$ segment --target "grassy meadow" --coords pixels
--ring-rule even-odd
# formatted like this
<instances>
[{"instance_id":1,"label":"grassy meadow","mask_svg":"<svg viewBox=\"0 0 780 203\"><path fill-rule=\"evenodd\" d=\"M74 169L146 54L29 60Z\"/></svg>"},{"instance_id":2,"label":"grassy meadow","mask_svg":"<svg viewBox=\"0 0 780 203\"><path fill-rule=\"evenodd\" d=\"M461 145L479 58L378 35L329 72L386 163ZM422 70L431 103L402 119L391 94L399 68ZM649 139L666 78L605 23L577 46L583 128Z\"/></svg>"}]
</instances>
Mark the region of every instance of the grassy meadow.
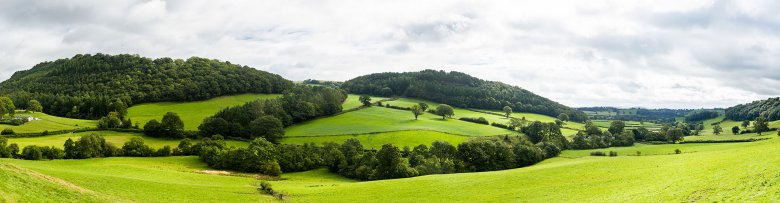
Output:
<instances>
[{"instance_id":1,"label":"grassy meadow","mask_svg":"<svg viewBox=\"0 0 780 203\"><path fill-rule=\"evenodd\" d=\"M68 139L78 140L78 138L85 135L94 134L100 135L104 137L106 141L120 147L127 141L134 137L139 137L143 138L145 143L151 147L157 149L167 145L173 147L178 146L180 140L172 139L165 139L152 137L144 135L140 133L122 132L106 131L94 131L90 132L84 132L36 137L22 138L8 138L10 143L16 143L21 148L28 145L49 146L54 146L62 148L65 141ZM249 146L247 142L231 140L226 140L228 146L244 147Z\"/></svg>"},{"instance_id":2,"label":"grassy meadow","mask_svg":"<svg viewBox=\"0 0 780 203\"><path fill-rule=\"evenodd\" d=\"M419 130L410 130L406 131L386 132L365 134L349 135L319 136L311 137L286 137L282 139L282 143L291 144L315 143L319 144L327 142L332 142L341 143L350 138L357 138L367 149L380 149L383 144L391 143L402 148L402 147L407 146L411 148L421 144L429 145L435 141L445 141L450 143L456 145L469 139L470 137L466 136L449 134L435 131Z\"/></svg>"},{"instance_id":3,"label":"grassy meadow","mask_svg":"<svg viewBox=\"0 0 780 203\"><path fill-rule=\"evenodd\" d=\"M345 135L395 131L416 130L438 131L453 134L475 136L486 136L493 135L514 134L515 132L500 128L452 119L443 120L438 116L430 114L425 114L419 117L419 120L415 120L411 112L380 107L372 107L361 110L346 113L335 116L318 119L307 122L294 125L287 128L285 136L290 137L320 136L327 135Z\"/></svg>"},{"instance_id":4,"label":"grassy meadow","mask_svg":"<svg viewBox=\"0 0 780 203\"><path fill-rule=\"evenodd\" d=\"M359 100L360 95L352 94L348 94L348 96L344 103L342 105L343 110L348 110L354 108L359 107L363 105ZM374 102L385 99L389 99L388 98L384 97L379 97L371 96L372 102Z\"/></svg>"},{"instance_id":5,"label":"grassy meadow","mask_svg":"<svg viewBox=\"0 0 780 203\"><path fill-rule=\"evenodd\" d=\"M0 124L0 129L4 129L8 128L17 133L38 133L46 131L71 130L85 128L93 128L97 127L97 120L88 120L67 118L54 116L39 112L31 112L27 113L22 111L17 111L16 116L32 116L41 120L33 120L18 126L4 124Z\"/></svg>"},{"instance_id":6,"label":"grassy meadow","mask_svg":"<svg viewBox=\"0 0 780 203\"><path fill-rule=\"evenodd\" d=\"M273 200L272 196L262 195L256 189L260 182L251 174L221 175L207 173L210 169L195 156L187 157L141 158L118 157L77 160L31 161L6 159L0 159L0 167L16 167L32 171L62 180L37 183L32 189L45 189L54 188L54 191L19 192L7 191L13 195L14 202L29 202L58 200L77 202L90 202L94 200L99 200L103 202L268 202ZM0 179L14 179L21 173L3 170ZM61 187L53 187L57 184L76 186L83 189L83 192ZM0 183L0 187L11 184L21 184L19 180L9 183ZM31 180L22 183L43 181L30 178L26 178ZM39 194L47 196L24 196L24 194ZM11 185L10 188L28 188ZM9 172L11 177L7 178Z\"/></svg>"},{"instance_id":7,"label":"grassy meadow","mask_svg":"<svg viewBox=\"0 0 780 203\"><path fill-rule=\"evenodd\" d=\"M185 130L196 130L204 118L211 116L223 109L223 108L241 105L245 103L259 99L270 99L282 96L278 94L243 94L241 95L225 96L213 98L208 100L191 102L168 102L148 103L136 105L128 108L128 117L135 123L139 123L139 127L143 127L146 122L153 119L160 121L166 112L176 112L181 118L184 123Z\"/></svg>"}]
</instances>

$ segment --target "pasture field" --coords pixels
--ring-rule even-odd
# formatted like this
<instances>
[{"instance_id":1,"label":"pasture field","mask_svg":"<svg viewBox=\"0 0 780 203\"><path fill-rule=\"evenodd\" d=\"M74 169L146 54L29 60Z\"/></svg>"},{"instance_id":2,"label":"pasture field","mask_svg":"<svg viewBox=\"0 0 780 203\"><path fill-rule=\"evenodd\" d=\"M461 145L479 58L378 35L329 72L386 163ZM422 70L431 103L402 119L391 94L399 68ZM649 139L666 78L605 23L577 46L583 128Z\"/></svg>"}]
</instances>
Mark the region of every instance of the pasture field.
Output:
<instances>
[{"instance_id":1,"label":"pasture field","mask_svg":"<svg viewBox=\"0 0 780 203\"><path fill-rule=\"evenodd\" d=\"M515 132L500 128L452 119L443 120L438 116L430 114L425 114L419 117L419 120L414 120L412 112L381 107L372 107L335 116L318 119L294 125L285 129L285 137L292 137L318 136L329 135L346 135L407 130L423 130L436 131L460 135L479 136L499 135L508 134L515 134Z\"/></svg>"},{"instance_id":2,"label":"pasture field","mask_svg":"<svg viewBox=\"0 0 780 203\"><path fill-rule=\"evenodd\" d=\"M650 130L655 129L659 129L663 126L662 125L650 122L627 121L626 121L624 121L626 130L627 129L635 129L640 127L644 127ZM597 126L605 129L610 127L611 123L614 120L593 120L592 123Z\"/></svg>"},{"instance_id":3,"label":"pasture field","mask_svg":"<svg viewBox=\"0 0 780 203\"><path fill-rule=\"evenodd\" d=\"M53 178L28 169L18 167L12 164L4 163L4 160L0 160L0 202L45 202L55 200L59 202L93 202L110 201L107 199L101 199L95 195L84 191L82 188L70 185L57 183L51 180L58 180Z\"/></svg>"},{"instance_id":4,"label":"pasture field","mask_svg":"<svg viewBox=\"0 0 780 203\"><path fill-rule=\"evenodd\" d=\"M359 100L360 95L352 94L348 94L347 98L345 101L342 105L343 110L347 110L358 107L362 106L362 104ZM370 96L372 100L371 101L372 103L380 100L387 99L389 98L383 97L382 97Z\"/></svg>"},{"instance_id":5,"label":"pasture field","mask_svg":"<svg viewBox=\"0 0 780 203\"><path fill-rule=\"evenodd\" d=\"M41 120L35 120L16 126L4 124L0 124L0 129L4 129L9 128L13 130L17 133L38 133L46 131L71 130L85 128L97 128L97 120L88 120L67 118L54 116L39 112L34 112L26 113L22 111L17 111L16 116L32 116Z\"/></svg>"},{"instance_id":6,"label":"pasture field","mask_svg":"<svg viewBox=\"0 0 780 203\"><path fill-rule=\"evenodd\" d=\"M505 124L509 123L509 119L503 116L499 116L491 114L477 112L461 108L453 107L455 114L454 118L469 117L475 118L482 117L493 123L493 122L498 123ZM384 102L396 106L409 107L422 102L428 104L430 109L440 105L439 103L416 99L406 98L400 98L394 101ZM532 113L514 112L510 115L513 117L520 118L526 117L525 118L530 121L553 122L557 119L555 118L544 115ZM584 124L575 122L567 122L564 127L573 129L563 133L566 135L571 135L576 134L576 130L584 130ZM505 112L494 110L481 110L484 111L502 114ZM574 133L570 133L572 130Z\"/></svg>"},{"instance_id":7,"label":"pasture field","mask_svg":"<svg viewBox=\"0 0 780 203\"><path fill-rule=\"evenodd\" d=\"M476 201L487 202L681 202L699 201L704 202L771 202L780 198L780 185L774 183L780 182L780 156L756 156L773 154L780 150L780 138L765 141L745 143L650 145L592 150L567 150L560 157L549 159L529 167L501 171L424 176L412 178L364 182L356 182L335 176L323 169L305 172L282 174L286 180L272 182L274 189L289 193L291 202L337 202L374 201L429 202L433 200L444 202ZM587 155L592 151L611 151L618 151L619 157L595 157ZM643 156L625 156L640 151ZM674 154L674 149L681 149L683 154Z\"/></svg>"},{"instance_id":8,"label":"pasture field","mask_svg":"<svg viewBox=\"0 0 780 203\"><path fill-rule=\"evenodd\" d=\"M140 133L106 131L94 131L92 132L84 132L36 137L22 138L7 138L9 139L8 143L17 143L21 149L22 148L27 145L50 146L54 146L62 149L65 141L70 138L76 141L82 136L92 134L102 135L106 140L108 142L120 147L127 141L134 137L140 137L144 139L144 143L155 149L163 147L167 145L171 147L176 147L181 140L171 139L164 139L147 136ZM247 142L231 140L226 140L228 146L244 147L249 146Z\"/></svg>"},{"instance_id":9,"label":"pasture field","mask_svg":"<svg viewBox=\"0 0 780 203\"><path fill-rule=\"evenodd\" d=\"M745 130L741 125L742 121L737 121L725 119L725 116L715 118L706 120L701 123L704 125L704 130L700 131L700 135L714 135L713 130L714 125L713 124L719 122L719 124L723 130L720 136L727 135L732 135L731 128L737 125L741 130ZM769 128L780 128L780 120L774 121L768 123ZM776 135L776 132L764 132L763 135ZM748 127L749 129L753 129L753 122L751 121Z\"/></svg>"},{"instance_id":10,"label":"pasture field","mask_svg":"<svg viewBox=\"0 0 780 203\"><path fill-rule=\"evenodd\" d=\"M321 136L309 137L286 137L282 139L282 143L293 144L315 143L320 144L327 142L332 142L341 143L350 138L356 138L368 149L380 149L383 144L391 143L401 148L405 146L412 148L421 144L429 145L435 141L445 141L450 143L456 145L469 139L470 137L466 136L449 134L440 132L423 130L410 130L406 131L387 132L366 134L350 135Z\"/></svg>"},{"instance_id":11,"label":"pasture field","mask_svg":"<svg viewBox=\"0 0 780 203\"><path fill-rule=\"evenodd\" d=\"M118 157L75 160L32 161L9 159L2 159L3 165L10 165L35 171L42 174L60 179L65 182L79 187L89 191L81 192L76 192L72 190L56 191L37 191L33 192L25 191L18 192L11 191L14 195L35 194L43 193L49 196L35 197L22 197L16 200L20 202L35 201L37 197L47 201L54 200L70 200L77 202L94 200L88 196L97 196L104 202L268 202L273 201L273 197L266 195L260 195L257 189L259 182L252 174L236 174L232 176L226 175L208 174L206 170L211 170L195 156L185 157L141 158ZM0 180L5 176L0 175ZM70 196L75 194L80 196Z\"/></svg>"},{"instance_id":12,"label":"pasture field","mask_svg":"<svg viewBox=\"0 0 780 203\"><path fill-rule=\"evenodd\" d=\"M138 123L140 128L150 120L155 119L160 121L165 113L170 112L175 112L180 116L184 124L185 130L196 130L200 124L205 118L213 115L226 107L238 106L258 99L271 99L280 97L280 94L240 94L242 95L225 96L213 98L208 100L189 102L169 102L147 103L131 106L128 110L128 116L134 124Z\"/></svg>"}]
</instances>

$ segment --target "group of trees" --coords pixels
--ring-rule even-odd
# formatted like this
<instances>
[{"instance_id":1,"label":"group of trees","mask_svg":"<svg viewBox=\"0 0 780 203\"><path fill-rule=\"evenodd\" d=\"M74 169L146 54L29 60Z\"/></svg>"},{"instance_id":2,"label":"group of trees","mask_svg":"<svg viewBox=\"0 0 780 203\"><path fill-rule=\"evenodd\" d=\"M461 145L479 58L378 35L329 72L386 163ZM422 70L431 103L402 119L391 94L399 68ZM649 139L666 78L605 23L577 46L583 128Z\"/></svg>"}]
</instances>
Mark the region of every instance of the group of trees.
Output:
<instances>
[{"instance_id":1,"label":"group of trees","mask_svg":"<svg viewBox=\"0 0 780 203\"><path fill-rule=\"evenodd\" d=\"M635 108L623 109L612 107L582 107L578 110L593 112L588 115L589 119L608 120L618 120L631 121L650 122L650 121L658 123L672 123L676 122L676 118L685 116L693 110L687 109L657 109Z\"/></svg>"},{"instance_id":2,"label":"group of trees","mask_svg":"<svg viewBox=\"0 0 780 203\"><path fill-rule=\"evenodd\" d=\"M571 148L576 149L591 149L624 146L632 146L637 138L635 137L640 137L644 138L645 136L650 137L650 132L645 128L635 131L629 130L625 130L625 123L622 121L613 121L607 131L603 131L592 123L590 122L586 123L584 131L580 131L573 137L573 141L571 143Z\"/></svg>"},{"instance_id":3,"label":"group of trees","mask_svg":"<svg viewBox=\"0 0 780 203\"><path fill-rule=\"evenodd\" d=\"M742 104L731 107L726 109L725 114L727 119L740 121L743 120L754 120L760 117L762 117L768 121L780 120L780 98L768 98L770 99L756 101L746 104Z\"/></svg>"},{"instance_id":4,"label":"group of trees","mask_svg":"<svg viewBox=\"0 0 780 203\"><path fill-rule=\"evenodd\" d=\"M159 122L155 119L150 120L144 125L143 130L144 134L155 137L176 138L181 138L185 137L184 124L180 117L176 113L172 112L167 112L163 117L161 122Z\"/></svg>"},{"instance_id":5,"label":"group of trees","mask_svg":"<svg viewBox=\"0 0 780 203\"><path fill-rule=\"evenodd\" d=\"M186 155L177 148L172 148L169 146L165 146L157 150L155 150L145 144L143 139L139 137L132 138L128 141L120 148L108 142L101 136L94 134L79 137L76 141L70 138L64 142L63 148L48 146L29 145L20 150L17 144L7 144L7 139L0 137L0 158L17 158L30 160L55 159L82 159L123 156L132 157L146 157L159 156Z\"/></svg>"},{"instance_id":6,"label":"group of trees","mask_svg":"<svg viewBox=\"0 0 780 203\"><path fill-rule=\"evenodd\" d=\"M283 134L283 128L292 124L312 119L317 117L336 114L342 111L342 104L346 98L346 94L342 90L321 86L310 86L300 85L287 90L282 97L278 99L252 101L241 106L225 108L211 117L206 118L198 128L201 134L205 136L218 135L248 139L253 139L258 137L262 137L271 142L276 143Z\"/></svg>"},{"instance_id":7,"label":"group of trees","mask_svg":"<svg viewBox=\"0 0 780 203\"><path fill-rule=\"evenodd\" d=\"M721 115L719 113L715 111L701 110L703 111L697 111L687 115L684 117L685 121L689 123L715 118Z\"/></svg>"},{"instance_id":8,"label":"group of trees","mask_svg":"<svg viewBox=\"0 0 780 203\"><path fill-rule=\"evenodd\" d=\"M291 87L293 83L277 75L247 67L216 60L193 57L186 60L166 58L153 59L132 55L86 54L35 65L32 69L17 72L9 79L0 84L0 94L10 96L20 109L29 109L38 105L30 100L37 100L43 112L53 115L77 118L97 119L113 111L120 112L114 106L117 98L127 106L140 103L164 101L191 101L207 99L219 96L247 93L280 93Z\"/></svg>"},{"instance_id":9,"label":"group of trees","mask_svg":"<svg viewBox=\"0 0 780 203\"><path fill-rule=\"evenodd\" d=\"M378 73L358 77L343 83L342 88L353 93L362 94L383 95L388 96L388 94L422 99L449 104L456 107L467 108L502 110L506 105L516 111L537 113L552 116L556 116L562 113L568 114L573 121L583 121L588 118L583 112L560 104L518 87L509 85L503 83L483 80L458 72L449 72L430 70L425 70L418 72L394 73Z\"/></svg>"},{"instance_id":10,"label":"group of trees","mask_svg":"<svg viewBox=\"0 0 780 203\"><path fill-rule=\"evenodd\" d=\"M201 142L197 153L203 161L213 168L234 170L246 172L256 172L268 175L278 175L283 172L303 171L325 166L332 172L351 178L363 180L376 180L411 177L420 175L501 170L527 166L560 154L561 150L556 144L545 142L534 143L519 136L506 136L474 139L454 146L446 142L436 141L429 146L419 145L411 149L407 147L401 148L387 143L377 150L366 149L357 139L352 138L347 140L342 144L333 143L296 145L283 144L275 145L262 138L255 138L247 148L227 147L220 135L212 138L206 138Z\"/></svg>"}]
</instances>

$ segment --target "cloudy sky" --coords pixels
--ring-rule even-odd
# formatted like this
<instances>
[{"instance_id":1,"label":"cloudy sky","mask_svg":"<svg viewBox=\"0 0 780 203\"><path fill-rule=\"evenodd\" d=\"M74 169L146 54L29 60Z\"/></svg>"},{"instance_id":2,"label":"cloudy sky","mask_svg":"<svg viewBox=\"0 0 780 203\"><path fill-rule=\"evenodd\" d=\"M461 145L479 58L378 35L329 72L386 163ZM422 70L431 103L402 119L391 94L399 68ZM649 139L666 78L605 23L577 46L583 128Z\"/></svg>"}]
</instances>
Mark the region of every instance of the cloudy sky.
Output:
<instances>
[{"instance_id":1,"label":"cloudy sky","mask_svg":"<svg viewBox=\"0 0 780 203\"><path fill-rule=\"evenodd\" d=\"M776 1L621 1L516 1L369 1L365 0L313 1L282 0L278 1L206 1L192 0L170 1L54 1L2 0L0 4L0 80L8 79L14 71L28 69L39 62L69 57L82 53L134 54L154 58L161 57L184 58L195 56L220 59L276 73L293 80L307 79L344 80L368 73L430 69L461 71L484 79L500 81L519 86L570 106L666 107L675 108L724 107L780 95L780 3Z\"/></svg>"}]
</instances>

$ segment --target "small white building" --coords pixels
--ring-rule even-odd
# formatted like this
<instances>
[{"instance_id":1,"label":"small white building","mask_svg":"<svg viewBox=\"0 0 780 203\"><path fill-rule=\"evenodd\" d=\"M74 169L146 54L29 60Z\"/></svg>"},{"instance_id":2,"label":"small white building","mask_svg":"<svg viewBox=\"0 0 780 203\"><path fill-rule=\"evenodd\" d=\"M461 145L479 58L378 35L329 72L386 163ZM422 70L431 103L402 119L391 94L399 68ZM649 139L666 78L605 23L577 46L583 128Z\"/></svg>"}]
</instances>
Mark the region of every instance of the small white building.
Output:
<instances>
[{"instance_id":1,"label":"small white building","mask_svg":"<svg viewBox=\"0 0 780 203\"><path fill-rule=\"evenodd\" d=\"M25 120L23 121L29 122L35 120L34 117L27 115L23 115L25 116L17 116L13 119L21 120Z\"/></svg>"}]
</instances>

